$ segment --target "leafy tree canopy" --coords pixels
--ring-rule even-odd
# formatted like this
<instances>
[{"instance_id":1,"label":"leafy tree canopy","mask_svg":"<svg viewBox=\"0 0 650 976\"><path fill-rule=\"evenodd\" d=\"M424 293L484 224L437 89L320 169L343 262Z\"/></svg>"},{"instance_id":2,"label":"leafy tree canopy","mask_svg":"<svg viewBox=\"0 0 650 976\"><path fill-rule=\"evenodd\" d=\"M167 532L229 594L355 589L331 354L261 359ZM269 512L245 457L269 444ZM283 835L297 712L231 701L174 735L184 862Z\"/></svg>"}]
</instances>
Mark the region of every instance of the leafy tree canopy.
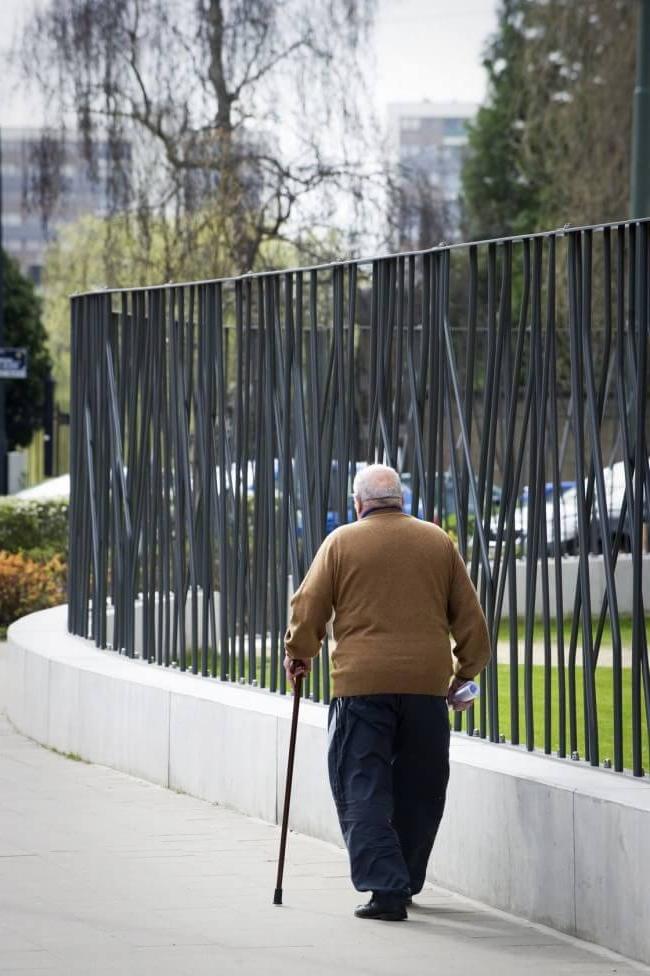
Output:
<instances>
[{"instance_id":1,"label":"leafy tree canopy","mask_svg":"<svg viewBox=\"0 0 650 976\"><path fill-rule=\"evenodd\" d=\"M525 0L504 0L500 11L498 29L488 46L483 63L488 75L488 98L469 130L469 149L463 172L463 198L466 211L466 229L470 237L495 237L531 229L531 221L535 223L538 209L538 191L531 184L524 165L523 142L527 119L527 105L522 81L525 71L526 42L523 27L523 11L526 5Z\"/></svg>"},{"instance_id":2,"label":"leafy tree canopy","mask_svg":"<svg viewBox=\"0 0 650 976\"><path fill-rule=\"evenodd\" d=\"M497 31L486 47L484 62L488 75L488 96L471 129L469 150L462 178L467 234L474 239L534 231L570 224L577 225L625 218L628 211L632 101L634 84L637 2L629 0L502 0Z\"/></svg>"},{"instance_id":3,"label":"leafy tree canopy","mask_svg":"<svg viewBox=\"0 0 650 976\"><path fill-rule=\"evenodd\" d=\"M106 218L87 216L63 228L47 251L43 277L44 291L44 318L53 359L58 402L67 407L70 384L70 294L109 287L132 287L166 282L169 265L177 269L175 280L186 281L204 279L208 268L211 277L223 277L233 274L228 243L229 227L218 213L207 210L189 217L194 248L185 252L185 239L175 238L169 221L159 218L148 225L145 241L127 214ZM346 242L340 233L330 229L326 234L313 232L304 234L294 242L277 239L260 245L255 264L256 269L297 266L306 260L327 260L341 257L345 252ZM108 279L105 256L108 247L113 255L110 280Z\"/></svg>"}]
</instances>

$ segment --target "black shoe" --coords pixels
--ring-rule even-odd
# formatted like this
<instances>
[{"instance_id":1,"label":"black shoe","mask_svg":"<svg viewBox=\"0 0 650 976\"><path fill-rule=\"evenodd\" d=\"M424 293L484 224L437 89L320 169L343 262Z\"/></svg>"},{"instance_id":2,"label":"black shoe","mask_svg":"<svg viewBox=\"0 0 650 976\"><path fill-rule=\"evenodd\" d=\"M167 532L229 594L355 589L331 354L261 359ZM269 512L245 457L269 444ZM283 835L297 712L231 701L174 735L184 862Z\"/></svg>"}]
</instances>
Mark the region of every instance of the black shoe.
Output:
<instances>
[{"instance_id":1,"label":"black shoe","mask_svg":"<svg viewBox=\"0 0 650 976\"><path fill-rule=\"evenodd\" d=\"M388 921L397 921L406 920L408 916L404 902L395 901L391 902L378 900L373 896L367 904L358 906L355 910L355 916L361 918Z\"/></svg>"}]
</instances>

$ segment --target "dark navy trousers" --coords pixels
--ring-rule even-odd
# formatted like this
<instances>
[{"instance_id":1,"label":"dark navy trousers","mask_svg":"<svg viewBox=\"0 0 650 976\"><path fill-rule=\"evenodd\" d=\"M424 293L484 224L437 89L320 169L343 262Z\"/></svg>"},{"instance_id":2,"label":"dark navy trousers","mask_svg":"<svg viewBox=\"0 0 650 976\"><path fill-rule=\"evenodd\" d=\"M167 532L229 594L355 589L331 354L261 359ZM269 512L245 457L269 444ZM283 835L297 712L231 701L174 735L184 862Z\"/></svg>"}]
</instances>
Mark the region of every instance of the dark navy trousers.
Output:
<instances>
[{"instance_id":1,"label":"dark navy trousers","mask_svg":"<svg viewBox=\"0 0 650 976\"><path fill-rule=\"evenodd\" d=\"M352 880L356 889L399 900L418 893L423 887L427 864L443 813L449 773L449 750L450 730L446 698L437 696L381 694L333 699L330 705L328 724L329 742L328 761L330 782L344 839L349 853Z\"/></svg>"}]
</instances>

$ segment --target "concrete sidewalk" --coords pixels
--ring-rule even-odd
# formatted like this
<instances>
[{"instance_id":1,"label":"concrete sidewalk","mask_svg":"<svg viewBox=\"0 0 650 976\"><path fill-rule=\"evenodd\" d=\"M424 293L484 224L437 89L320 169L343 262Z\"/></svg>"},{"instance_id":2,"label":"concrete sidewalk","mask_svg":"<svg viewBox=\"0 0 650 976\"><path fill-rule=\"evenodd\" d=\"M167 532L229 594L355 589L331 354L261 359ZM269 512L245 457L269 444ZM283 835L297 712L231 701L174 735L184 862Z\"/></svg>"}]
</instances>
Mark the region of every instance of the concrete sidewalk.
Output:
<instances>
[{"instance_id":1,"label":"concrete sidewalk","mask_svg":"<svg viewBox=\"0 0 650 976\"><path fill-rule=\"evenodd\" d=\"M325 843L290 834L283 908L272 907L279 829L192 798L177 794L104 768L68 759L44 749L15 733L0 717L0 974L163 976L247 976L361 974L371 976L438 973L519 976L523 970L538 974L626 974L650 970L606 951L511 918L428 885L404 924L358 921L351 913L360 896L350 887L345 854Z\"/></svg>"}]
</instances>

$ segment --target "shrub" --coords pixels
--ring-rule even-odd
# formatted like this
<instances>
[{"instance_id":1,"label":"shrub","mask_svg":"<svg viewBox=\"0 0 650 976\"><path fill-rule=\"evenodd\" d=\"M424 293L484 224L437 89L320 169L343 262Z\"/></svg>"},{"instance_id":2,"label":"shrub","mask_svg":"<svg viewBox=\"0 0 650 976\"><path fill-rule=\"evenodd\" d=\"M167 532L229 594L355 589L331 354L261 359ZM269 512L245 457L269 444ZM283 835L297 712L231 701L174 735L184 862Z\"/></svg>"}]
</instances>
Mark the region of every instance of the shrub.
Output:
<instances>
[{"instance_id":1,"label":"shrub","mask_svg":"<svg viewBox=\"0 0 650 976\"><path fill-rule=\"evenodd\" d=\"M0 500L0 548L7 553L20 553L37 561L46 562L57 556L67 561L68 543L68 512L69 504L67 499L43 500L22 500L8 498Z\"/></svg>"},{"instance_id":2,"label":"shrub","mask_svg":"<svg viewBox=\"0 0 650 976\"><path fill-rule=\"evenodd\" d=\"M21 616L65 602L66 594L66 566L58 556L45 563L38 563L20 554L0 551L0 627L4 628Z\"/></svg>"}]
</instances>

